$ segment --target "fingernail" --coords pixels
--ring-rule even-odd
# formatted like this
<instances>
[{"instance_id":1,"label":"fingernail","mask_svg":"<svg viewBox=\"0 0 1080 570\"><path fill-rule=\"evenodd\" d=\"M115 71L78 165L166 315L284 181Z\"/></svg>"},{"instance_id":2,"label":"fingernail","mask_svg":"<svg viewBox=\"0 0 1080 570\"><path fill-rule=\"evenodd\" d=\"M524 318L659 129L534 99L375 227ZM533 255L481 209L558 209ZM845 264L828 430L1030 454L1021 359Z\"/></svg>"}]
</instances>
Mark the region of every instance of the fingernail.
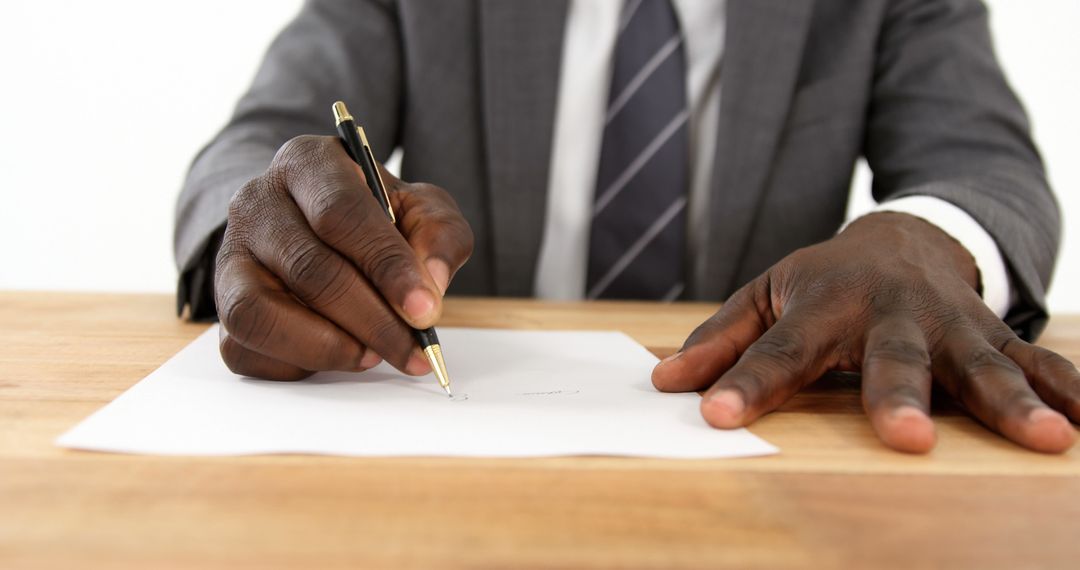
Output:
<instances>
[{"instance_id":1,"label":"fingernail","mask_svg":"<svg viewBox=\"0 0 1080 570\"><path fill-rule=\"evenodd\" d=\"M1063 415L1051 409L1040 407L1041 408L1036 408L1031 411L1028 416L1028 421L1034 423L1038 423L1045 420L1062 421L1066 421Z\"/></svg>"},{"instance_id":2,"label":"fingernail","mask_svg":"<svg viewBox=\"0 0 1080 570\"><path fill-rule=\"evenodd\" d=\"M403 305L403 310L411 319L417 322L425 322L430 318L435 306L435 300L429 292L422 289L416 289L406 295Z\"/></svg>"},{"instance_id":3,"label":"fingernail","mask_svg":"<svg viewBox=\"0 0 1080 570\"><path fill-rule=\"evenodd\" d=\"M884 417L884 423L874 426L880 439L888 446L896 450L908 453L921 454L930 452L936 444L936 431L933 423L928 414L921 409L912 405L904 404L889 411Z\"/></svg>"},{"instance_id":4,"label":"fingernail","mask_svg":"<svg viewBox=\"0 0 1080 570\"><path fill-rule=\"evenodd\" d=\"M427 270L440 290L440 294L445 295L450 278L448 265L440 259L434 258L430 258L425 263Z\"/></svg>"},{"instance_id":5,"label":"fingernail","mask_svg":"<svg viewBox=\"0 0 1080 570\"><path fill-rule=\"evenodd\" d=\"M360 362L360 367L365 370L373 368L382 362L382 358L374 350L367 349Z\"/></svg>"},{"instance_id":6,"label":"fingernail","mask_svg":"<svg viewBox=\"0 0 1080 570\"><path fill-rule=\"evenodd\" d=\"M895 420L901 420L907 418L929 418L922 410L910 405L902 405L890 411L890 417Z\"/></svg>"},{"instance_id":7,"label":"fingernail","mask_svg":"<svg viewBox=\"0 0 1080 570\"><path fill-rule=\"evenodd\" d=\"M680 351L668 356L660 361L658 365L664 365L674 361L682 357L683 353Z\"/></svg>"},{"instance_id":8,"label":"fingernail","mask_svg":"<svg viewBox=\"0 0 1080 570\"><path fill-rule=\"evenodd\" d=\"M718 407L725 408L732 418L740 418L745 410L745 403L739 394L730 390L721 390L714 393L709 397L710 403L713 407Z\"/></svg>"}]
</instances>

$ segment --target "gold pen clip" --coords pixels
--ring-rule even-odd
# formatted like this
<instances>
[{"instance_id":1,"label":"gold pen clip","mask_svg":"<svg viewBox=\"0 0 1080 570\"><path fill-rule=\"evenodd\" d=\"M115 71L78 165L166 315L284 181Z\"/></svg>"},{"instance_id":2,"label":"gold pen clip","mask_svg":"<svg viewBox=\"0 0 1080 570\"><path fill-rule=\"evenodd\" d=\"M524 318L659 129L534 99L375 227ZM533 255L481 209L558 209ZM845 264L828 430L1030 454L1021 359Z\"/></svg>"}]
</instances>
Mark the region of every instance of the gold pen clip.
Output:
<instances>
[{"instance_id":1,"label":"gold pen clip","mask_svg":"<svg viewBox=\"0 0 1080 570\"><path fill-rule=\"evenodd\" d=\"M366 153L371 163L374 167L375 175L378 179L378 185L386 202L387 211L392 223L396 224L396 217L394 212L387 192L386 187L372 152L364 131L362 127L357 126L357 130L362 143L364 152Z\"/></svg>"}]
</instances>

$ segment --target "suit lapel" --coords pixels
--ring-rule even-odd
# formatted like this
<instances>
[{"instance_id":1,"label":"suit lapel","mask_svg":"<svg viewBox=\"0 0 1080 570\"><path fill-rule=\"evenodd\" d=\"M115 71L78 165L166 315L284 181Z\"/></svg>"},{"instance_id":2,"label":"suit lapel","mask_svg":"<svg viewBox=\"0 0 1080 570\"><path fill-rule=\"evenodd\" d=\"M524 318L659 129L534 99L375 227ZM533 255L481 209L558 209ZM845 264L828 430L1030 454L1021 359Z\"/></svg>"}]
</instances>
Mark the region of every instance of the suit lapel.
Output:
<instances>
[{"instance_id":1,"label":"suit lapel","mask_svg":"<svg viewBox=\"0 0 1080 570\"><path fill-rule=\"evenodd\" d=\"M728 293L734 286L755 221L795 86L812 10L812 0L729 0L727 12L725 49L721 76L722 88L720 116L711 195L709 199L706 247L696 274L694 297L716 299Z\"/></svg>"},{"instance_id":2,"label":"suit lapel","mask_svg":"<svg viewBox=\"0 0 1080 570\"><path fill-rule=\"evenodd\" d=\"M498 295L531 296L543 229L563 34L567 5L565 0L482 0L480 13L482 88L485 141L493 239L495 291Z\"/></svg>"}]
</instances>

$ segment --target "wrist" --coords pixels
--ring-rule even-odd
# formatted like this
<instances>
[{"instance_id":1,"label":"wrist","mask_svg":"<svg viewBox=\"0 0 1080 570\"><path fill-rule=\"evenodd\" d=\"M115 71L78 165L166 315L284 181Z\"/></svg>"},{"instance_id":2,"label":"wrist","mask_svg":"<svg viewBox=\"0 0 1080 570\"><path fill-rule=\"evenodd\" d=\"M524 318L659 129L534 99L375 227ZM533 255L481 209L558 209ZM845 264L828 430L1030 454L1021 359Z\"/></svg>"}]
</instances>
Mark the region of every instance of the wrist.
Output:
<instances>
[{"instance_id":1,"label":"wrist","mask_svg":"<svg viewBox=\"0 0 1080 570\"><path fill-rule=\"evenodd\" d=\"M939 269L954 274L981 295L981 281L978 266L974 257L962 244L937 226L914 215L898 212L885 211L868 214L852 222L840 235L858 240L862 243L879 243L903 259L934 265Z\"/></svg>"}]
</instances>

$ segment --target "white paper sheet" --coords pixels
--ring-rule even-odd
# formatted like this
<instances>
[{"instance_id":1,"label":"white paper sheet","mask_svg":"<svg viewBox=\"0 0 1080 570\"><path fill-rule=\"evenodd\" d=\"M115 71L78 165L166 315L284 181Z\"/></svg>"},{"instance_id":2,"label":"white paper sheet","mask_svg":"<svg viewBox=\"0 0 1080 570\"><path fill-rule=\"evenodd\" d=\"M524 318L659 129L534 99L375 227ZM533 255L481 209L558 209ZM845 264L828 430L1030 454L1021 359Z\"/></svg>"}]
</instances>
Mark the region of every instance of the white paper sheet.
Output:
<instances>
[{"instance_id":1,"label":"white paper sheet","mask_svg":"<svg viewBox=\"0 0 1080 570\"><path fill-rule=\"evenodd\" d=\"M619 332L537 331L443 328L439 332L456 395L468 394L468 400L450 401L431 375L417 379L399 373L385 364L363 373L320 373L300 382L275 382L239 377L225 368L217 348L218 329L214 326L153 373L58 439L59 446L112 452L191 455L227 455L281 453L308 453L365 456L447 456L514 457L569 455L616 455L679 458L713 458L771 454L779 450L745 430L722 431L709 427L700 416L698 394L663 394L652 388L649 375L658 359L630 338Z\"/></svg>"}]
</instances>

